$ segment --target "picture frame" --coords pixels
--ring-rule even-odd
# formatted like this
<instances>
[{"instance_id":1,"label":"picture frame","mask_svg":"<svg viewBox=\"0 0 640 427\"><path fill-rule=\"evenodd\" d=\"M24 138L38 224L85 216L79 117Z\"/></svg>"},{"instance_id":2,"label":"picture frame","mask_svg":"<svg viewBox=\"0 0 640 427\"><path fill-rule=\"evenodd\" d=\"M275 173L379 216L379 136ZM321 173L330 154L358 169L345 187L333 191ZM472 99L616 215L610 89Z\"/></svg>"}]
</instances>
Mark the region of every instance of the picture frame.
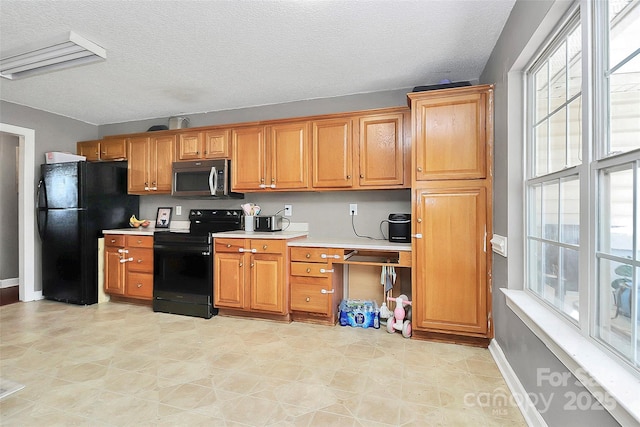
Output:
<instances>
[{"instance_id":1,"label":"picture frame","mask_svg":"<svg viewBox=\"0 0 640 427\"><path fill-rule=\"evenodd\" d=\"M155 224L155 228L169 228L171 220L172 207L159 207L157 211L156 221Z\"/></svg>"}]
</instances>

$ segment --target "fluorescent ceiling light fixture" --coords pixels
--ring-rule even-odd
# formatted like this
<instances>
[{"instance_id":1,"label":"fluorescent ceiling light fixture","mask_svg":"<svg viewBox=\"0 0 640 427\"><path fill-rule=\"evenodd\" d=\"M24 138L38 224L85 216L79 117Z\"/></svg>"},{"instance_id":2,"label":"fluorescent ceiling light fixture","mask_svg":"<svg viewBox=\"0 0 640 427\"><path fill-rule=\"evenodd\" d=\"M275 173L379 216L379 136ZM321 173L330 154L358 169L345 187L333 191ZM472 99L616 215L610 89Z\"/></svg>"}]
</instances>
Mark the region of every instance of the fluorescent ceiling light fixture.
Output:
<instances>
[{"instance_id":1,"label":"fluorescent ceiling light fixture","mask_svg":"<svg viewBox=\"0 0 640 427\"><path fill-rule=\"evenodd\" d=\"M100 46L71 31L63 37L43 45L32 45L22 48L19 52L3 54L0 60L0 77L10 79L19 79L35 75L100 61L106 60L106 50Z\"/></svg>"}]
</instances>

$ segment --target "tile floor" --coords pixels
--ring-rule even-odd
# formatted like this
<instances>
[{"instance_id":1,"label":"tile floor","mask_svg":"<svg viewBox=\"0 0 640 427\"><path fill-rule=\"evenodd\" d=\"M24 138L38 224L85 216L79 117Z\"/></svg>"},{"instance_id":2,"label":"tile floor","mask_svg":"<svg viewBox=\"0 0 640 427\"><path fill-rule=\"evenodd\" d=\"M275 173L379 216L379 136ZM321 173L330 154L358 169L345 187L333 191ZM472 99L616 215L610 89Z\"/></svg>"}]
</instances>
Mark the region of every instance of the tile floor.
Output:
<instances>
[{"instance_id":1,"label":"tile floor","mask_svg":"<svg viewBox=\"0 0 640 427\"><path fill-rule=\"evenodd\" d=\"M216 317L209 320L153 312L147 307L111 302L84 307L46 301L10 304L0 308L0 377L24 384L25 388L0 401L0 424L4 426L58 425L115 426L433 426L521 426L526 424L516 406L503 406L511 395L487 349L403 339L400 334L388 334L385 330L323 326L297 323L285 324L258 320Z\"/></svg>"}]
</instances>

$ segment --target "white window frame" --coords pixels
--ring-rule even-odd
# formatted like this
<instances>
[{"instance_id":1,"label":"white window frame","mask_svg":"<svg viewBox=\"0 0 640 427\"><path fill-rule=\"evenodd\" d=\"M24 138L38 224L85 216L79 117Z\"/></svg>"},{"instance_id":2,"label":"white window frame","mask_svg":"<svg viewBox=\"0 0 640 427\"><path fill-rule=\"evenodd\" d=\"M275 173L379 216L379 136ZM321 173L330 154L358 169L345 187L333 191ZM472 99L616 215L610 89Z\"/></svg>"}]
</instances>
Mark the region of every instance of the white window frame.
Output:
<instances>
[{"instance_id":1,"label":"white window frame","mask_svg":"<svg viewBox=\"0 0 640 427\"><path fill-rule=\"evenodd\" d=\"M581 316L578 324L572 322L528 291L522 282L525 278L526 238L525 203L526 143L527 126L523 126L526 121L527 88L525 72L542 50L549 45L549 34L554 33L576 9L580 8L583 44L583 88L582 92L583 114L583 146L589 146L595 131L601 128L602 123L588 124L594 120L587 115L593 109L593 54L592 41L594 12L592 0L577 0L573 5L556 0L507 74L508 100L507 116L509 125L507 132L510 147L508 156L509 198L521 198L522 203L508 203L508 232L511 237L510 255L507 260L508 288L501 288L506 297L506 304L524 323L606 408L621 425L637 425L640 421L640 379L632 369L617 356L590 337L592 327L590 316ZM588 231L595 230L596 220L595 185L591 184L586 192L581 190L580 212L585 212L589 227L582 227L580 238L580 265L588 266L588 277L595 277L595 234ZM580 307L595 307L591 292L580 292ZM583 157L582 165L587 168L586 178L595 184L595 175L591 168L591 157ZM520 186L512 182L516 178L520 179ZM612 401L608 398L613 398L613 406L606 404Z\"/></svg>"}]
</instances>

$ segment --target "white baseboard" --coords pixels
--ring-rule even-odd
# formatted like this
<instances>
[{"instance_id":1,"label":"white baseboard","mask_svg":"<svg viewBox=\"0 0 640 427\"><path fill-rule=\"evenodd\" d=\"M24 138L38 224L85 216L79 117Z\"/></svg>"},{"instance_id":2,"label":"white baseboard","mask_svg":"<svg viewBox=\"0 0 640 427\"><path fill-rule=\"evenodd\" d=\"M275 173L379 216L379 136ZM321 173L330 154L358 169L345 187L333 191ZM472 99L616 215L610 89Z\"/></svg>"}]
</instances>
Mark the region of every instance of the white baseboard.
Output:
<instances>
[{"instance_id":1,"label":"white baseboard","mask_svg":"<svg viewBox=\"0 0 640 427\"><path fill-rule=\"evenodd\" d=\"M524 418L528 426L537 427L547 427L546 423L531 400L526 389L523 386L507 360L501 348L495 339L492 339L489 346L489 350L512 394L519 399L515 399Z\"/></svg>"},{"instance_id":2,"label":"white baseboard","mask_svg":"<svg viewBox=\"0 0 640 427\"><path fill-rule=\"evenodd\" d=\"M2 289L14 286L18 286L19 284L19 278L12 278L8 279L0 279L0 289Z\"/></svg>"}]
</instances>

